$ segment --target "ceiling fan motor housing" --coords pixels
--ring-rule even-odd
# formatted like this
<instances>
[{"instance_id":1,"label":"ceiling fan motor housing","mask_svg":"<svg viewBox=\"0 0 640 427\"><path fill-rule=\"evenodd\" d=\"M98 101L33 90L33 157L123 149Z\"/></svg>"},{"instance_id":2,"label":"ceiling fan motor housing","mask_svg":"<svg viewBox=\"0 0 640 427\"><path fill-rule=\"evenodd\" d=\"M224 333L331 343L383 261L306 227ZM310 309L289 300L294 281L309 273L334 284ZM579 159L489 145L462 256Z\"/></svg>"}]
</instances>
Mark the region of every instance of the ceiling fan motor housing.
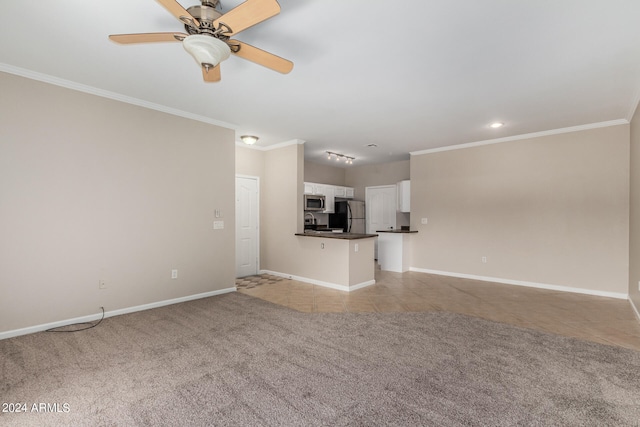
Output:
<instances>
[{"instance_id":1,"label":"ceiling fan motor housing","mask_svg":"<svg viewBox=\"0 0 640 427\"><path fill-rule=\"evenodd\" d=\"M216 29L213 24L213 21L224 15L214 7L208 6L203 3L203 5L197 5L189 7L187 10L189 14L199 21L200 25L198 28L185 21L185 29L190 34L209 34L219 38L219 35L215 33Z\"/></svg>"}]
</instances>

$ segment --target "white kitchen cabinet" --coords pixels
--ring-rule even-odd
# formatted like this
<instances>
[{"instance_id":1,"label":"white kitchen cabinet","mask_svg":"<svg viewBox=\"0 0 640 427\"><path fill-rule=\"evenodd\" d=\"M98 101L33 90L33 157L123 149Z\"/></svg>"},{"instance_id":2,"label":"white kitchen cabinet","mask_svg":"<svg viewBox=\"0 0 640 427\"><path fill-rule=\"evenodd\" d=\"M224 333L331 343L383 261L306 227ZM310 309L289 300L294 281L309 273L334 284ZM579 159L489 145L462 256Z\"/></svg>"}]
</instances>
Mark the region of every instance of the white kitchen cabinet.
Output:
<instances>
[{"instance_id":1,"label":"white kitchen cabinet","mask_svg":"<svg viewBox=\"0 0 640 427\"><path fill-rule=\"evenodd\" d=\"M345 198L354 198L354 188L352 187L345 187Z\"/></svg>"},{"instance_id":2,"label":"white kitchen cabinet","mask_svg":"<svg viewBox=\"0 0 640 427\"><path fill-rule=\"evenodd\" d=\"M304 182L304 194L314 194L314 184L312 183Z\"/></svg>"},{"instance_id":3,"label":"white kitchen cabinet","mask_svg":"<svg viewBox=\"0 0 640 427\"><path fill-rule=\"evenodd\" d=\"M335 213L335 187L331 185L323 185L323 193L317 193L325 195L325 208L324 213Z\"/></svg>"},{"instance_id":4,"label":"white kitchen cabinet","mask_svg":"<svg viewBox=\"0 0 640 427\"><path fill-rule=\"evenodd\" d=\"M397 183L397 211L405 213L410 213L410 180L404 180Z\"/></svg>"},{"instance_id":5,"label":"white kitchen cabinet","mask_svg":"<svg viewBox=\"0 0 640 427\"><path fill-rule=\"evenodd\" d=\"M338 198L354 198L354 187L334 186L335 193L335 197Z\"/></svg>"},{"instance_id":6,"label":"white kitchen cabinet","mask_svg":"<svg viewBox=\"0 0 640 427\"><path fill-rule=\"evenodd\" d=\"M308 182L304 182L304 194L324 195L325 189L326 186L323 184Z\"/></svg>"}]
</instances>

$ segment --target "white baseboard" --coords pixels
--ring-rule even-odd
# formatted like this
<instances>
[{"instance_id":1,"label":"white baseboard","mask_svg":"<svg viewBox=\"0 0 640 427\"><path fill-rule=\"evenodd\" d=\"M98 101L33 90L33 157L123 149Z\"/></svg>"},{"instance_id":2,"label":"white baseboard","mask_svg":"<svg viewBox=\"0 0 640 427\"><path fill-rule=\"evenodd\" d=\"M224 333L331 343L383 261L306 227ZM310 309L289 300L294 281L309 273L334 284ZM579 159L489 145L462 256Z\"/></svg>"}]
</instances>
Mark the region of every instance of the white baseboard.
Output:
<instances>
[{"instance_id":1,"label":"white baseboard","mask_svg":"<svg viewBox=\"0 0 640 427\"><path fill-rule=\"evenodd\" d=\"M640 321L640 310L639 312L638 307L636 307L632 299L630 298L629 297L629 301L631 305L633 310L634 310L635 314L639 321Z\"/></svg>"},{"instance_id":2,"label":"white baseboard","mask_svg":"<svg viewBox=\"0 0 640 427\"><path fill-rule=\"evenodd\" d=\"M375 280L366 281L350 286L343 285L327 282L321 281L300 276L292 275L284 273L267 270L260 270L260 274L270 274L275 276L282 277L303 282L325 287L342 291L350 292L368 286L375 284Z\"/></svg>"},{"instance_id":3,"label":"white baseboard","mask_svg":"<svg viewBox=\"0 0 640 427\"><path fill-rule=\"evenodd\" d=\"M146 310L160 307L218 295L236 291L236 287L203 293L167 300L136 306L109 311L105 311L104 316L105 318ZM101 311L100 313L44 324L8 331L0 332L0 340L43 331L50 329L79 323L96 321L102 317Z\"/></svg>"},{"instance_id":4,"label":"white baseboard","mask_svg":"<svg viewBox=\"0 0 640 427\"><path fill-rule=\"evenodd\" d=\"M470 279L505 284L537 288L559 291L576 293L620 299L629 299L629 295L625 293L620 293L585 289L556 285L547 284L516 280L498 278L494 277L480 276L467 274L442 271L411 267L409 271L412 271L453 277Z\"/></svg>"}]
</instances>

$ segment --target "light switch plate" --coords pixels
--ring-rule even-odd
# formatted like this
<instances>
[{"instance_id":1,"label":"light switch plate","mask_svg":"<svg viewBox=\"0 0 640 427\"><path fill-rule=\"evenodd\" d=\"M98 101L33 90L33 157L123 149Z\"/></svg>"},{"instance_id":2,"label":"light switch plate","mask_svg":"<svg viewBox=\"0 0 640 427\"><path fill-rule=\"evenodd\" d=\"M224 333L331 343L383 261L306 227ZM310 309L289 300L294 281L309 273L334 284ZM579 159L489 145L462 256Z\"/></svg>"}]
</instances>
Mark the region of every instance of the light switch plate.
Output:
<instances>
[{"instance_id":1,"label":"light switch plate","mask_svg":"<svg viewBox=\"0 0 640 427\"><path fill-rule=\"evenodd\" d=\"M428 219L426 218L421 218L421 224L423 224L423 225L428 223Z\"/></svg>"}]
</instances>

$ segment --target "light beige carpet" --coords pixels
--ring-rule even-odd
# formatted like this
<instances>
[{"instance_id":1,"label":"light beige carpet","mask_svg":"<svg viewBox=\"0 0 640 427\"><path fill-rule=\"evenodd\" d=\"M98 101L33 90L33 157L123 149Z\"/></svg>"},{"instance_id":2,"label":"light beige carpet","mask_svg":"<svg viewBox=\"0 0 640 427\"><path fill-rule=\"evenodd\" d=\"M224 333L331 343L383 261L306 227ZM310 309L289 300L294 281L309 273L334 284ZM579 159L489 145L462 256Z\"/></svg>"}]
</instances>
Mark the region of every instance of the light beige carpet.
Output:
<instances>
[{"instance_id":1,"label":"light beige carpet","mask_svg":"<svg viewBox=\"0 0 640 427\"><path fill-rule=\"evenodd\" d=\"M427 425L448 426L471 425L594 425L636 425L640 419L640 352L547 334L447 312L340 314L304 314L241 294L233 293L106 319L98 327L77 333L41 333L0 341L0 394L2 402L55 404L69 412L0 413L0 425L87 425L168 425L301 426L314 425Z\"/></svg>"}]
</instances>

